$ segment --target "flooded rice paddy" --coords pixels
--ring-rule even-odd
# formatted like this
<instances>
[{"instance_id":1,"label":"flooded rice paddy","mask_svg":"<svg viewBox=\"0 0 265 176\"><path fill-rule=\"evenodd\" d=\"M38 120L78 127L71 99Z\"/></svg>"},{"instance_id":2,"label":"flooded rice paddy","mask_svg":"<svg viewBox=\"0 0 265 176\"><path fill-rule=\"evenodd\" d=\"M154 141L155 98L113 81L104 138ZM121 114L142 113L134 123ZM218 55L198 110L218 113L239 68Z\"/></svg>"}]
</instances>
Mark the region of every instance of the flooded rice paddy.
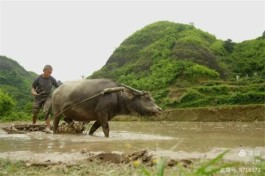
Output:
<instances>
[{"instance_id":1,"label":"flooded rice paddy","mask_svg":"<svg viewBox=\"0 0 265 176\"><path fill-rule=\"evenodd\" d=\"M212 158L224 150L229 149L230 151L227 156L227 159L236 161L253 160L257 155L265 159L265 122L251 122L253 123L229 122L173 122L164 121L160 122L110 122L110 138L105 138L101 128L97 130L93 136L85 134L49 134L41 132L35 132L24 134L6 134L1 128L11 124L0 124L0 154L0 158L15 158L28 159L29 155L50 156L51 158L55 154L79 157L80 151L91 152L117 152L128 153L134 151L145 149L149 150L157 155L162 155L181 159L186 158ZM242 152L244 152L245 156L241 156Z\"/></svg>"}]
</instances>

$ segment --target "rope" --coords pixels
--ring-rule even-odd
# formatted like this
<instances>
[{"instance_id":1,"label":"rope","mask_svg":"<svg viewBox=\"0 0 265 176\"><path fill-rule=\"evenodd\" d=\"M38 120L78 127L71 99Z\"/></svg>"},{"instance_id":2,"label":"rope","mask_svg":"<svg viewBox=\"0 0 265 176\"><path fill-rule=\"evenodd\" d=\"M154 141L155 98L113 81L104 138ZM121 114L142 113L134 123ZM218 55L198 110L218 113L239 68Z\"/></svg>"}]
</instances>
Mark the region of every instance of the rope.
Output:
<instances>
[{"instance_id":1,"label":"rope","mask_svg":"<svg viewBox=\"0 0 265 176\"><path fill-rule=\"evenodd\" d=\"M86 101L87 101L96 97L103 94L103 92L101 92L97 94L85 99L70 106L65 109L62 109L64 110L59 113L53 116L52 118L54 118L62 114L69 109L75 106L85 102Z\"/></svg>"}]
</instances>

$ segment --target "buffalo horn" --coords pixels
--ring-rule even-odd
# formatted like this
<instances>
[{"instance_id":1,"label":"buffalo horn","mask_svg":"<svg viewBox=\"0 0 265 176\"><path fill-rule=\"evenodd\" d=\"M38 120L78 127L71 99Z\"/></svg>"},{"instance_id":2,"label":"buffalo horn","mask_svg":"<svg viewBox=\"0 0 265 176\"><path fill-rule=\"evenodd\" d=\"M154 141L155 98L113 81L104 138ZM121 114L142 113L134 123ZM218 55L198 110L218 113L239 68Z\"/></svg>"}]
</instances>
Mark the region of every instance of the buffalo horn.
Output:
<instances>
[{"instance_id":1,"label":"buffalo horn","mask_svg":"<svg viewBox=\"0 0 265 176\"><path fill-rule=\"evenodd\" d=\"M132 91L137 93L138 94L142 95L144 93L142 91L138 90L126 85L121 84L121 86L122 86Z\"/></svg>"},{"instance_id":2,"label":"buffalo horn","mask_svg":"<svg viewBox=\"0 0 265 176\"><path fill-rule=\"evenodd\" d=\"M103 90L103 94L111 93L121 91L125 90L124 89L124 87L115 87L113 88L106 88Z\"/></svg>"}]
</instances>

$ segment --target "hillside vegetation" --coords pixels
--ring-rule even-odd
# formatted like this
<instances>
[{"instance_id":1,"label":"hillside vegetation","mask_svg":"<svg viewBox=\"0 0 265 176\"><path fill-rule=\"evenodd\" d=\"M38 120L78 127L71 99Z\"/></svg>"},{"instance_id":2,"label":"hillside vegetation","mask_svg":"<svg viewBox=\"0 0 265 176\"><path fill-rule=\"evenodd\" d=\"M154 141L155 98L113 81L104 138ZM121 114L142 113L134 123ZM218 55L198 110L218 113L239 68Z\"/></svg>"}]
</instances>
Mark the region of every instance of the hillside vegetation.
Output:
<instances>
[{"instance_id":1,"label":"hillside vegetation","mask_svg":"<svg viewBox=\"0 0 265 176\"><path fill-rule=\"evenodd\" d=\"M0 117L11 115L14 118L21 116L20 118L25 118L26 114L31 112L31 106L33 99L30 92L33 79L37 76L35 73L26 71L24 68L15 61L9 58L4 56L0 56Z\"/></svg>"},{"instance_id":2,"label":"hillside vegetation","mask_svg":"<svg viewBox=\"0 0 265 176\"><path fill-rule=\"evenodd\" d=\"M225 41L219 40L213 35L196 28L191 25L181 24L165 21L161 21L149 25L131 35L115 50L106 63L101 69L93 73L89 78L109 78L121 83L127 84L142 90L146 90L150 91L160 106L167 108L175 108L207 106L214 106L228 104L260 104L264 103L265 97L265 84L264 80L265 76L265 70L264 66L265 60L265 35L256 39L245 41L241 43L235 43L229 39Z\"/></svg>"}]
</instances>

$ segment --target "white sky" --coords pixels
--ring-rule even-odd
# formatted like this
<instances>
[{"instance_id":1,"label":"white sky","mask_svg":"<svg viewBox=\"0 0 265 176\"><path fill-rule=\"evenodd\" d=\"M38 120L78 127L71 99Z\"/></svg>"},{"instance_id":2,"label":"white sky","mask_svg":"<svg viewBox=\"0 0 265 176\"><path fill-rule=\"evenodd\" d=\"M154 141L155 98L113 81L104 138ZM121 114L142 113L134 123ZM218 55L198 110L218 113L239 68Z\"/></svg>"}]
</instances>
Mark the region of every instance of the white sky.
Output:
<instances>
[{"instance_id":1,"label":"white sky","mask_svg":"<svg viewBox=\"0 0 265 176\"><path fill-rule=\"evenodd\" d=\"M149 0L145 1L114 1L110 0L106 1L89 1L81 0L77 1L71 0L65 1L61 0L53 1L50 0L46 1L1 0L0 7L0 55L4 55L15 60L27 70L36 72L38 74L42 73L43 65L50 64L54 67L53 76L58 80L66 81L69 80L81 79L81 75L89 76L95 71L100 69L106 62L113 52L115 48L119 47L120 43L136 31L151 23L163 20L188 24L192 21L197 28L215 35L219 39L225 40L229 38L236 42L252 39L262 35L265 28L265 0L254 1L250 0L246 1L202 1L198 0L188 1L153 1Z\"/></svg>"}]
</instances>

